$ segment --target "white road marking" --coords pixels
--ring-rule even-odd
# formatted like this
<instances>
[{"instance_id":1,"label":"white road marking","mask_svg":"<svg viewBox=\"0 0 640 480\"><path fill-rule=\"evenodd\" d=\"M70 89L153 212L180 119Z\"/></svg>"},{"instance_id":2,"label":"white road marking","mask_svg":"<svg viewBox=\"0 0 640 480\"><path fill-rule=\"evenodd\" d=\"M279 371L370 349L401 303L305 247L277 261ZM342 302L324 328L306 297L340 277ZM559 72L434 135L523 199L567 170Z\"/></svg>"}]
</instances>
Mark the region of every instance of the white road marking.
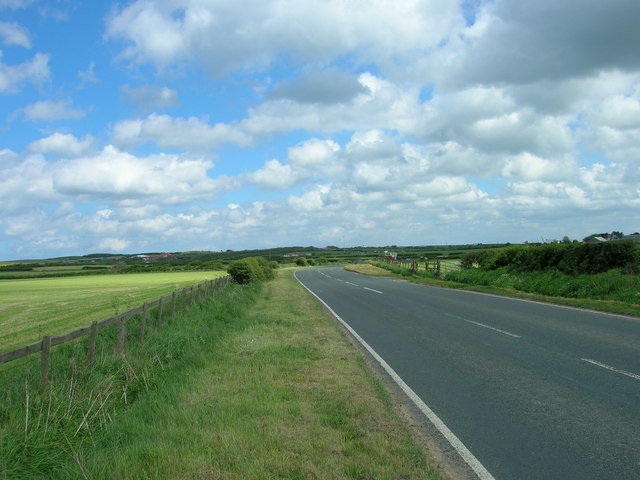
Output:
<instances>
[{"instance_id":1,"label":"white road marking","mask_svg":"<svg viewBox=\"0 0 640 480\"><path fill-rule=\"evenodd\" d=\"M611 371L627 376L640 381L640 375L635 374L627 371L618 369L614 367L607 365L597 361L585 358L582 358L581 360L592 364Z\"/></svg>"},{"instance_id":2,"label":"white road marking","mask_svg":"<svg viewBox=\"0 0 640 480\"><path fill-rule=\"evenodd\" d=\"M349 284L350 285L358 287L359 285L346 281L345 283Z\"/></svg>"},{"instance_id":3,"label":"white road marking","mask_svg":"<svg viewBox=\"0 0 640 480\"><path fill-rule=\"evenodd\" d=\"M383 292L376 290L366 287L363 287L364 289L375 292L376 293L382 294Z\"/></svg>"},{"instance_id":4,"label":"white road marking","mask_svg":"<svg viewBox=\"0 0 640 480\"><path fill-rule=\"evenodd\" d=\"M353 336L373 357L412 401L420 411L424 414L458 453L465 462L476 474L479 480L496 480L489 472L446 425L399 376L355 331L316 294L298 280L303 286L306 289L320 301L327 309Z\"/></svg>"},{"instance_id":5,"label":"white road marking","mask_svg":"<svg viewBox=\"0 0 640 480\"><path fill-rule=\"evenodd\" d=\"M463 320L465 321L474 324L478 326L486 328L497 332L514 338L521 338L521 336L519 335L514 334L510 332L506 331L493 327L477 322L466 319Z\"/></svg>"},{"instance_id":6,"label":"white road marking","mask_svg":"<svg viewBox=\"0 0 640 480\"><path fill-rule=\"evenodd\" d=\"M522 336L494 327L481 323L470 320L465 318L450 314L447 314L447 316L454 318L485 328L489 329L508 336L515 338L522 338Z\"/></svg>"}]
</instances>

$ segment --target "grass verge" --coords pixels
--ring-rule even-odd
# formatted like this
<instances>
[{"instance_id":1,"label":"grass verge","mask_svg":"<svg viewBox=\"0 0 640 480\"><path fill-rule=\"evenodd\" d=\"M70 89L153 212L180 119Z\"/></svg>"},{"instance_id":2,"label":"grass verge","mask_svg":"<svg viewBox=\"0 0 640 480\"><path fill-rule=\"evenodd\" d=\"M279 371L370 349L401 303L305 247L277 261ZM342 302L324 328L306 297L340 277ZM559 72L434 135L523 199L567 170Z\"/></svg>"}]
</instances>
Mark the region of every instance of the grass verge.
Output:
<instances>
[{"instance_id":1,"label":"grass verge","mask_svg":"<svg viewBox=\"0 0 640 480\"><path fill-rule=\"evenodd\" d=\"M126 378L121 377L111 388L114 405L93 416L104 395L98 395L110 370L105 366L101 382L93 380L85 387L77 380L57 381L60 394L31 403L31 414L25 412L25 399L13 398L13 407L0 411L3 432L0 444L4 453L8 445L18 457L12 463L0 453L0 478L56 478L291 479L436 479L440 477L397 414L383 386L373 378L362 357L314 299L285 271L261 289L234 286L168 326L162 343L139 359L133 351L128 358ZM70 382L83 390L84 404L63 427L45 418L52 405L65 404L64 394ZM44 423L49 424L48 441L38 439L45 434ZM130 381L137 386L137 394L126 384ZM131 394L123 401L122 388ZM25 429L24 418L29 417L30 426ZM90 418L105 419L91 424ZM32 458L40 458L35 467Z\"/></svg>"}]
</instances>

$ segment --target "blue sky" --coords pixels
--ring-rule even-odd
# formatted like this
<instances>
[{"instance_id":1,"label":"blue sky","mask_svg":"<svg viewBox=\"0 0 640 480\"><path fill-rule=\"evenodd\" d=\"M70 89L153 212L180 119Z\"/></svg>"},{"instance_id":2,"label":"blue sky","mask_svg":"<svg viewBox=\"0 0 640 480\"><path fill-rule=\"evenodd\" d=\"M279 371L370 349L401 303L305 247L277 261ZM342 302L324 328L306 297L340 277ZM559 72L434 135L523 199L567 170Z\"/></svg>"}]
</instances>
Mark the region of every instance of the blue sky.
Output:
<instances>
[{"instance_id":1,"label":"blue sky","mask_svg":"<svg viewBox=\"0 0 640 480\"><path fill-rule=\"evenodd\" d=\"M243 249L293 245L401 245L539 241L616 230L630 233L640 230L640 30L640 3L629 0L582 0L522 2L511 0L430 0L398 2L387 0L176 0L105 2L62 0L0 0L0 259L38 258L89 253Z\"/></svg>"}]
</instances>

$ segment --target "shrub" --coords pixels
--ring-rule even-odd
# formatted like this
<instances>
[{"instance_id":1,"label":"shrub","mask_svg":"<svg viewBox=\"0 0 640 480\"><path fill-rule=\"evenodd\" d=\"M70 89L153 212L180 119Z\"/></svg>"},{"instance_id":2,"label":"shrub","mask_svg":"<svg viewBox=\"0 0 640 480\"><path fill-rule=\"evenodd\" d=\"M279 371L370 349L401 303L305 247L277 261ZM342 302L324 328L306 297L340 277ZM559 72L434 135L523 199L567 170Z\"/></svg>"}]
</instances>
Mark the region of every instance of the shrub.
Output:
<instances>
[{"instance_id":1,"label":"shrub","mask_svg":"<svg viewBox=\"0 0 640 480\"><path fill-rule=\"evenodd\" d=\"M544 271L550 269L556 269L564 273L573 275L602 273L614 269L630 273L638 273L640 269L640 246L630 241L614 241L602 243L563 244L525 245L510 246L506 248L471 252L464 255L460 263L465 269L477 265L483 269L492 270L508 268L524 272Z\"/></svg>"},{"instance_id":2,"label":"shrub","mask_svg":"<svg viewBox=\"0 0 640 480\"><path fill-rule=\"evenodd\" d=\"M307 266L307 262L306 258L302 257L298 257L295 261L295 264L299 266Z\"/></svg>"},{"instance_id":3,"label":"shrub","mask_svg":"<svg viewBox=\"0 0 640 480\"><path fill-rule=\"evenodd\" d=\"M275 274L271 264L264 257L249 257L242 259L233 261L228 266L227 271L234 281L239 284L245 284L270 280L274 278Z\"/></svg>"}]
</instances>

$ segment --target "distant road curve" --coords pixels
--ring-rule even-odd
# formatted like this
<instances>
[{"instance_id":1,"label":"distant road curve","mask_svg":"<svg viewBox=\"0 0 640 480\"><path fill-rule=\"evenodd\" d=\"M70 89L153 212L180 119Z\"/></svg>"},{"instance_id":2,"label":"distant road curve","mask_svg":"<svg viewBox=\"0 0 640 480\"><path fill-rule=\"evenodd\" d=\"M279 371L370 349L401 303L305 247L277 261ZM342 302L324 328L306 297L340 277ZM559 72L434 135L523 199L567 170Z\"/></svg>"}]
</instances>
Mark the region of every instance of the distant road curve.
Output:
<instances>
[{"instance_id":1,"label":"distant road curve","mask_svg":"<svg viewBox=\"0 0 640 480\"><path fill-rule=\"evenodd\" d=\"M428 287L395 280L362 276L337 267L297 270L296 278L345 323L405 391L412 400L438 429L479 479L553 480L609 480L640 479L640 320L631 318L465 291Z\"/></svg>"}]
</instances>

